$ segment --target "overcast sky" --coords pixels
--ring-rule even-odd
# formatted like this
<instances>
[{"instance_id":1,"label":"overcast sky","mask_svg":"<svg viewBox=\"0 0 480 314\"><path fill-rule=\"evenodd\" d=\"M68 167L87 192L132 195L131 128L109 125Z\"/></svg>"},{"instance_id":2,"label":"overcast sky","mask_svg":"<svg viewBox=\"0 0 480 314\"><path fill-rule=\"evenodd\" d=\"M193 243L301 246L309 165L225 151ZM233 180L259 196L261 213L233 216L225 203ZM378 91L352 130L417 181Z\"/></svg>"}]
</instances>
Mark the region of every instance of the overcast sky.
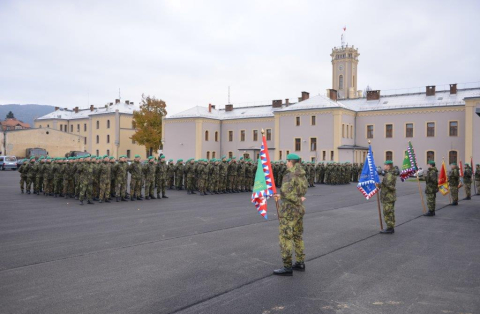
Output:
<instances>
[{"instance_id":1,"label":"overcast sky","mask_svg":"<svg viewBox=\"0 0 480 314\"><path fill-rule=\"evenodd\" d=\"M90 104L102 105L117 98L120 87L122 100L139 102L142 93L166 100L168 113L175 113L196 105L225 105L228 100L228 86L231 86L231 103L236 104L269 102L273 99L296 99L303 90L316 95L331 87L331 48L340 45L340 38L345 24L347 43L359 48L358 85L362 90L368 85L375 89L386 90L453 83L480 82L480 1L227 1L137 1L72 1L64 0L54 1L0 0L0 104L20 103L41 104L65 107L86 107Z\"/></svg>"}]
</instances>

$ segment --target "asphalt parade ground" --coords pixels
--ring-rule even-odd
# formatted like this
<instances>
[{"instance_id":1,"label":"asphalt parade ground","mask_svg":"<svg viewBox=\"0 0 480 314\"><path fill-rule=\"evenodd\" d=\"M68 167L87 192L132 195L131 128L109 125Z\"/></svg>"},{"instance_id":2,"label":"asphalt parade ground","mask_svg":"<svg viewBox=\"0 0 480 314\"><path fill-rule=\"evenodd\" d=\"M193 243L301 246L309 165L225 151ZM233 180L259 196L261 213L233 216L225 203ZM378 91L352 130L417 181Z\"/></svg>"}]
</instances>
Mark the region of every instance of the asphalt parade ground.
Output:
<instances>
[{"instance_id":1,"label":"asphalt parade ground","mask_svg":"<svg viewBox=\"0 0 480 314\"><path fill-rule=\"evenodd\" d=\"M282 266L278 242L278 223L273 200L269 201L268 222L257 213L248 193L207 196L187 195L185 191L167 191L168 199L100 204L79 206L76 200L20 194L18 172L4 171L0 173L0 313L264 313L480 313L480 195L469 201L460 201L459 206L448 206L449 198L437 194L437 216L423 217L417 182L397 182L396 222L395 235L380 235L376 198L366 201L354 184L339 186L320 185L309 189L306 202L305 232L306 273L294 273L294 277L277 277L272 275L273 270ZM462 188L459 199L465 196Z\"/></svg>"}]
</instances>

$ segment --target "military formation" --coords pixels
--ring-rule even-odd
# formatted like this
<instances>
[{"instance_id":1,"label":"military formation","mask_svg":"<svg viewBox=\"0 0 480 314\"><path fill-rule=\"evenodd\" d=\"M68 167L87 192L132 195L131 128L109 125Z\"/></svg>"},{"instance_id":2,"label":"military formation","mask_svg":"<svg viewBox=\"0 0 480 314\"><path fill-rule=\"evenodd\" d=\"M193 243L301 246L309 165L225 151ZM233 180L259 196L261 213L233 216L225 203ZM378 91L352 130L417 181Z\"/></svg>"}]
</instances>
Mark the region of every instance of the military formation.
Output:
<instances>
[{"instance_id":1,"label":"military formation","mask_svg":"<svg viewBox=\"0 0 480 314\"><path fill-rule=\"evenodd\" d=\"M157 161L154 157L149 157L145 163L140 163L140 156L136 155L132 162L127 162L127 156L123 155L117 160L112 156L93 156L87 155L79 157L67 157L52 158L48 156L32 157L19 167L21 193L58 197L71 198L79 201L82 206L86 200L87 204L94 204L94 201L110 203L115 197L117 202L168 198L165 192L167 181L167 167L165 156L161 155ZM130 173L130 184L128 190L128 173ZM142 187L145 187L145 198L142 194Z\"/></svg>"},{"instance_id":2,"label":"military formation","mask_svg":"<svg viewBox=\"0 0 480 314\"><path fill-rule=\"evenodd\" d=\"M247 158L241 157L237 160L235 156L227 159L225 155L220 159L200 159L196 160L192 158L187 160L179 159L175 162L171 158L168 162L167 169L167 185L169 189L186 190L189 195L198 193L202 196L217 194L251 192L254 184L255 175L257 170L257 162ZM298 164L304 171L308 183L308 187L313 187L317 184L323 184L336 185L347 184L351 182L357 182L364 164L336 163L332 162L324 163L302 162ZM281 187L285 175L287 171L286 161L277 161L272 163L274 179L277 187Z\"/></svg>"}]
</instances>

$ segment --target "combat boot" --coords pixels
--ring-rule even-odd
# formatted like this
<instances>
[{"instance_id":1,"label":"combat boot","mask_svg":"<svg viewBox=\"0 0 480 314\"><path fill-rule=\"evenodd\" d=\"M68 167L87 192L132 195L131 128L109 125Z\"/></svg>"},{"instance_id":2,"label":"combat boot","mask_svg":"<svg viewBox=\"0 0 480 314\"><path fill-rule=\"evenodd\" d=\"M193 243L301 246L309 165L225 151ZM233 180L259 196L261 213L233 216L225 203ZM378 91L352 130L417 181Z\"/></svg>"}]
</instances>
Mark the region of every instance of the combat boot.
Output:
<instances>
[{"instance_id":1,"label":"combat boot","mask_svg":"<svg viewBox=\"0 0 480 314\"><path fill-rule=\"evenodd\" d=\"M102 203L103 203L103 200L101 199L97 202Z\"/></svg>"},{"instance_id":2,"label":"combat boot","mask_svg":"<svg viewBox=\"0 0 480 314\"><path fill-rule=\"evenodd\" d=\"M471 200L471 197L467 196L469 197L466 197L462 200Z\"/></svg>"},{"instance_id":3,"label":"combat boot","mask_svg":"<svg viewBox=\"0 0 480 314\"><path fill-rule=\"evenodd\" d=\"M83 200L81 200L80 203L80 205L84 205Z\"/></svg>"},{"instance_id":4,"label":"combat boot","mask_svg":"<svg viewBox=\"0 0 480 314\"><path fill-rule=\"evenodd\" d=\"M21 194L24 194L24 192L25 191L21 190Z\"/></svg>"},{"instance_id":5,"label":"combat boot","mask_svg":"<svg viewBox=\"0 0 480 314\"><path fill-rule=\"evenodd\" d=\"M305 270L305 263L303 262L297 262L293 265L292 269L297 271L301 271L304 272Z\"/></svg>"},{"instance_id":6,"label":"combat boot","mask_svg":"<svg viewBox=\"0 0 480 314\"><path fill-rule=\"evenodd\" d=\"M196 194L193 189L191 192L191 194Z\"/></svg>"},{"instance_id":7,"label":"combat boot","mask_svg":"<svg viewBox=\"0 0 480 314\"><path fill-rule=\"evenodd\" d=\"M145 200L150 200L150 198L151 197L147 196L146 195Z\"/></svg>"},{"instance_id":8,"label":"combat boot","mask_svg":"<svg viewBox=\"0 0 480 314\"><path fill-rule=\"evenodd\" d=\"M456 202L452 202L451 205L453 206L457 206L458 204L458 202L454 201Z\"/></svg>"},{"instance_id":9,"label":"combat boot","mask_svg":"<svg viewBox=\"0 0 480 314\"><path fill-rule=\"evenodd\" d=\"M190 190L188 190L187 193L187 195L191 195L192 194Z\"/></svg>"},{"instance_id":10,"label":"combat boot","mask_svg":"<svg viewBox=\"0 0 480 314\"><path fill-rule=\"evenodd\" d=\"M162 194L162 198L169 198L164 194Z\"/></svg>"},{"instance_id":11,"label":"combat boot","mask_svg":"<svg viewBox=\"0 0 480 314\"><path fill-rule=\"evenodd\" d=\"M87 204L89 204L93 205L94 204L93 201L89 200L88 199Z\"/></svg>"},{"instance_id":12,"label":"combat boot","mask_svg":"<svg viewBox=\"0 0 480 314\"><path fill-rule=\"evenodd\" d=\"M128 199L124 197L123 198L122 196L121 201L128 201Z\"/></svg>"},{"instance_id":13,"label":"combat boot","mask_svg":"<svg viewBox=\"0 0 480 314\"><path fill-rule=\"evenodd\" d=\"M273 274L275 275L282 276L293 276L293 272L292 267L285 267L278 269L274 270Z\"/></svg>"},{"instance_id":14,"label":"combat boot","mask_svg":"<svg viewBox=\"0 0 480 314\"><path fill-rule=\"evenodd\" d=\"M157 199L161 199L161 196L158 192L157 195L156 199L157 197Z\"/></svg>"},{"instance_id":15,"label":"combat boot","mask_svg":"<svg viewBox=\"0 0 480 314\"><path fill-rule=\"evenodd\" d=\"M110 198L109 198L105 200L105 203L110 203L110 201L111 203Z\"/></svg>"},{"instance_id":16,"label":"combat boot","mask_svg":"<svg viewBox=\"0 0 480 314\"><path fill-rule=\"evenodd\" d=\"M150 199L155 199L157 198L153 195L150 195Z\"/></svg>"},{"instance_id":17,"label":"combat boot","mask_svg":"<svg viewBox=\"0 0 480 314\"><path fill-rule=\"evenodd\" d=\"M381 231L380 230L380 234L393 234L394 232L394 228L389 228L385 229Z\"/></svg>"},{"instance_id":18,"label":"combat boot","mask_svg":"<svg viewBox=\"0 0 480 314\"><path fill-rule=\"evenodd\" d=\"M430 217L435 215L434 212L429 211L429 212L423 215L423 216Z\"/></svg>"},{"instance_id":19,"label":"combat boot","mask_svg":"<svg viewBox=\"0 0 480 314\"><path fill-rule=\"evenodd\" d=\"M30 194L30 192L31 191L27 190L26 194Z\"/></svg>"},{"instance_id":20,"label":"combat boot","mask_svg":"<svg viewBox=\"0 0 480 314\"><path fill-rule=\"evenodd\" d=\"M137 200L143 200L143 198L139 197L137 197Z\"/></svg>"}]
</instances>

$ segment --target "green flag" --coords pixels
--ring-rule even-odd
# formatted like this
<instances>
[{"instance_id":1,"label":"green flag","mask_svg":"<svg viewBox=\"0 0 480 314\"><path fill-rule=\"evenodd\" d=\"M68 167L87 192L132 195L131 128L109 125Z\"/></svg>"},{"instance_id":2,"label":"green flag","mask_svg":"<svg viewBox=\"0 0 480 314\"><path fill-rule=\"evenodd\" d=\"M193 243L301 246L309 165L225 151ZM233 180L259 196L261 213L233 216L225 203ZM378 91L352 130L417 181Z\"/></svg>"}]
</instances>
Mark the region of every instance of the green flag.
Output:
<instances>
[{"instance_id":1,"label":"green flag","mask_svg":"<svg viewBox=\"0 0 480 314\"><path fill-rule=\"evenodd\" d=\"M403 161L403 163L402 170L400 174L400 177L402 181L404 181L412 174L416 172L418 168L416 162L416 158L412 144L410 141Z\"/></svg>"}]
</instances>

